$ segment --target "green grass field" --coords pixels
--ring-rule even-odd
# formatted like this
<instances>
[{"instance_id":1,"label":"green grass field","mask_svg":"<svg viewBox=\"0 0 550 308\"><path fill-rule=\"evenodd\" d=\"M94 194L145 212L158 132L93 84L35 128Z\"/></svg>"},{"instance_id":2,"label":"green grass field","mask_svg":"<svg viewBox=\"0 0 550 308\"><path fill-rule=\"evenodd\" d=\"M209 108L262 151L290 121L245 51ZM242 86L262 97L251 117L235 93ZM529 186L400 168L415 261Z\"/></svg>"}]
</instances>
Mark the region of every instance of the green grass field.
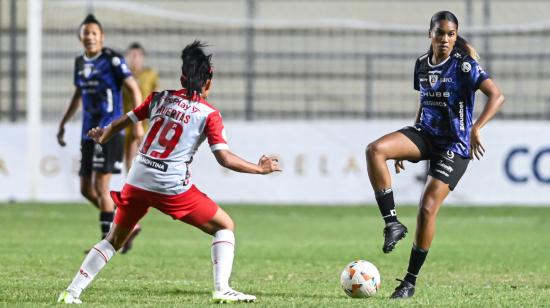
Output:
<instances>
[{"instance_id":1,"label":"green grass field","mask_svg":"<svg viewBox=\"0 0 550 308\"><path fill-rule=\"evenodd\" d=\"M550 306L550 208L506 207L443 207L439 215L437 235L418 282L416 295L412 300L396 301L387 299L405 272L412 239L412 233L388 256L381 251L383 225L376 207L250 206L225 206L237 224L237 246L232 284L234 288L257 295L259 300L253 306L283 307L404 306L521 307ZM67 286L83 260L83 252L98 240L97 212L90 205L76 204L49 205L39 204L2 204L0 208L0 304L7 306L52 306L59 292ZM143 231L129 255L116 255L81 298L87 305L120 307L153 306L209 306L212 281L210 257L210 236L153 211L142 221ZM339 275L346 263L359 258L366 259L378 266L382 276L382 288L375 297L368 299L350 299L339 287ZM399 211L402 220L413 232L415 224L415 207L401 207Z\"/></svg>"}]
</instances>

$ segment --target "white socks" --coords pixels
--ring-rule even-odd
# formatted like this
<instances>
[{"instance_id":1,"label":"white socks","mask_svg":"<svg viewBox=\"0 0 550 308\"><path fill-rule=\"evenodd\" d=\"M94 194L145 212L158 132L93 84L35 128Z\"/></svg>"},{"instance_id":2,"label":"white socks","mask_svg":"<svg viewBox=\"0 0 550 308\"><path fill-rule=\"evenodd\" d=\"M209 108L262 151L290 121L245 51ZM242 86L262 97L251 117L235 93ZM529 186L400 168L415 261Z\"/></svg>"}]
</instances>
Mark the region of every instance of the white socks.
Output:
<instances>
[{"instance_id":1,"label":"white socks","mask_svg":"<svg viewBox=\"0 0 550 308\"><path fill-rule=\"evenodd\" d=\"M211 254L213 266L214 283L215 291L221 291L229 289L229 279L231 274L234 256L234 250L235 240L234 233L230 230L224 229L216 232L212 241Z\"/></svg>"},{"instance_id":2,"label":"white socks","mask_svg":"<svg viewBox=\"0 0 550 308\"><path fill-rule=\"evenodd\" d=\"M80 293L89 285L97 274L107 263L116 252L112 245L106 240L102 240L93 247L88 253L75 277L67 289L73 297L78 298L80 297Z\"/></svg>"}]
</instances>

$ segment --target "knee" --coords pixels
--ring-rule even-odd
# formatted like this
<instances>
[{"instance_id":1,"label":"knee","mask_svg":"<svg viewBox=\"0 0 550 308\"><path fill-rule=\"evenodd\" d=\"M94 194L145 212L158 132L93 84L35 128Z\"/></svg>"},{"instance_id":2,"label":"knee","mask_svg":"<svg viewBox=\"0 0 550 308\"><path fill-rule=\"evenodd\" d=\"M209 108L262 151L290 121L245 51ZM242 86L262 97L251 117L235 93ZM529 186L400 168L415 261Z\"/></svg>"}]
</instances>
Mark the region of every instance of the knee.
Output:
<instances>
[{"instance_id":1,"label":"knee","mask_svg":"<svg viewBox=\"0 0 550 308\"><path fill-rule=\"evenodd\" d=\"M433 198L427 197L422 199L422 203L420 209L420 215L425 219L434 219L437 214L439 205L438 207L437 201Z\"/></svg>"},{"instance_id":2,"label":"knee","mask_svg":"<svg viewBox=\"0 0 550 308\"><path fill-rule=\"evenodd\" d=\"M231 218L229 218L221 224L220 225L220 230L224 229L233 231L234 233L235 229L235 224Z\"/></svg>"},{"instance_id":3,"label":"knee","mask_svg":"<svg viewBox=\"0 0 550 308\"><path fill-rule=\"evenodd\" d=\"M95 196L93 192L91 187L81 187L80 191L81 195L88 199L91 199L95 197Z\"/></svg>"},{"instance_id":4,"label":"knee","mask_svg":"<svg viewBox=\"0 0 550 308\"><path fill-rule=\"evenodd\" d=\"M376 142L376 141L369 144L368 145L365 150L365 152L367 159L370 159L383 155L383 146L380 142Z\"/></svg>"},{"instance_id":5,"label":"knee","mask_svg":"<svg viewBox=\"0 0 550 308\"><path fill-rule=\"evenodd\" d=\"M104 183L103 181L96 181L94 187L95 191L98 196L99 197L103 197L109 194L109 187L108 183Z\"/></svg>"}]
</instances>

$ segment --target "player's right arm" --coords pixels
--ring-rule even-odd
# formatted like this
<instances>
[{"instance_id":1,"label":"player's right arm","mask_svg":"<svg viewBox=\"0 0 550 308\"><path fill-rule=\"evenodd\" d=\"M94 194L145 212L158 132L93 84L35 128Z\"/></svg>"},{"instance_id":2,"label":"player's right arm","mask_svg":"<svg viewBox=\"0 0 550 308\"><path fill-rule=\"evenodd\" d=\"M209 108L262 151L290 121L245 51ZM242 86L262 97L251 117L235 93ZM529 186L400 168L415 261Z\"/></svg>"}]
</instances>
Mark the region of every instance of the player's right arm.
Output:
<instances>
[{"instance_id":1,"label":"player's right arm","mask_svg":"<svg viewBox=\"0 0 550 308\"><path fill-rule=\"evenodd\" d=\"M274 157L269 157L263 154L259 160L258 164L254 164L247 161L241 158L229 150L225 149L221 149L213 152L214 155L219 164L226 168L230 169L237 172L256 174L268 174L277 171L281 171L278 163L278 159Z\"/></svg>"},{"instance_id":2,"label":"player's right arm","mask_svg":"<svg viewBox=\"0 0 550 308\"><path fill-rule=\"evenodd\" d=\"M143 103L136 108L124 115L120 117L112 122L108 126L103 128L99 127L93 128L86 134L97 143L102 144L106 143L109 139L119 132L127 127L145 119L149 116L149 108L152 100L156 92L152 92L146 99Z\"/></svg>"},{"instance_id":3,"label":"player's right arm","mask_svg":"<svg viewBox=\"0 0 550 308\"><path fill-rule=\"evenodd\" d=\"M124 129L128 126L134 124L133 122L127 114L126 114L112 122L108 126L103 128L99 127L93 128L86 134L96 142L96 143L103 144L107 142L111 138L119 132Z\"/></svg>"},{"instance_id":4,"label":"player's right arm","mask_svg":"<svg viewBox=\"0 0 550 308\"><path fill-rule=\"evenodd\" d=\"M205 133L208 139L209 144L214 156L220 165L231 170L238 172L256 174L268 174L277 171L281 171L276 158L262 155L257 165L243 159L229 150L222 118L218 110L208 115L205 126Z\"/></svg>"},{"instance_id":5,"label":"player's right arm","mask_svg":"<svg viewBox=\"0 0 550 308\"><path fill-rule=\"evenodd\" d=\"M67 108L65 112L59 125L57 136L57 140L58 142L61 146L65 146L66 144L64 140L64 136L65 130L64 126L76 112L78 109L81 98L81 93L79 89L75 87L75 90L71 99L70 103Z\"/></svg>"}]
</instances>

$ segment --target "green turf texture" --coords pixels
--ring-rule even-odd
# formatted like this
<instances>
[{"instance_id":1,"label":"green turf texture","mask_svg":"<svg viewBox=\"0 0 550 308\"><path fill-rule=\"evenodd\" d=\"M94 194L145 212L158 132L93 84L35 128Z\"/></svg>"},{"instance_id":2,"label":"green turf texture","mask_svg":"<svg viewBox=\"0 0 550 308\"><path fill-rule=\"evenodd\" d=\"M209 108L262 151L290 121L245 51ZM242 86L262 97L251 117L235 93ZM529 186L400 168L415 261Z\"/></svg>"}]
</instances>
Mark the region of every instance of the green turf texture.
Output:
<instances>
[{"instance_id":1,"label":"green turf texture","mask_svg":"<svg viewBox=\"0 0 550 308\"><path fill-rule=\"evenodd\" d=\"M237 243L232 285L235 289L257 295L259 301L252 306L265 307L387 307L398 306L481 307L520 307L550 306L550 208L508 207L443 207L438 217L436 237L418 281L414 299L395 301L388 298L406 269L415 226L416 209L412 207L399 207L400 219L409 227L410 233L391 254L386 255L381 252L383 223L375 206L350 207L324 206L231 206L224 207L236 223ZM83 251L97 242L99 234L98 213L92 206L81 204L0 204L0 306L51 306L76 273L84 257ZM195 229L152 210L142 222L143 231L137 239L133 250L127 255L116 255L81 297L87 306L118 307L208 306L212 287L210 252L211 237ZM382 288L375 297L367 299L349 299L340 288L339 275L344 266L355 259L365 259L374 263L382 274Z\"/></svg>"}]
</instances>

